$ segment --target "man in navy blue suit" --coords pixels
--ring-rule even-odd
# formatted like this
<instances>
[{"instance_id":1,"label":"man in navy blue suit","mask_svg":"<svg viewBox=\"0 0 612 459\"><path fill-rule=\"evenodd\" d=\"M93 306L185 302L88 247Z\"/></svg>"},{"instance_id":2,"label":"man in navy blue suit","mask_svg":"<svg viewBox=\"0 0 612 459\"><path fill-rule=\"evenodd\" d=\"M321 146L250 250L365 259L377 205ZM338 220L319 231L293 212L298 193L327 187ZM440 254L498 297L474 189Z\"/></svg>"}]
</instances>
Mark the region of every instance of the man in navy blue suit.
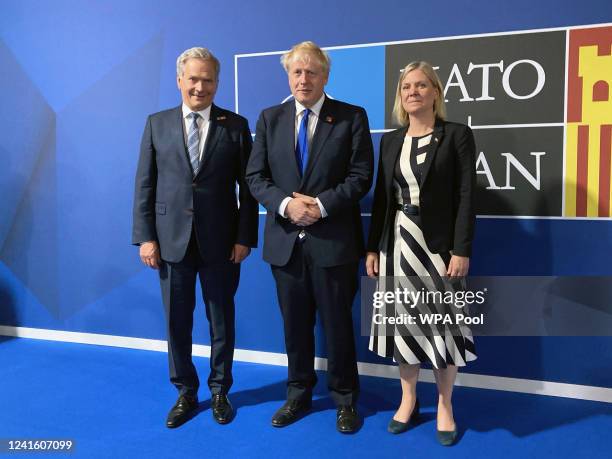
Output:
<instances>
[{"instance_id":1,"label":"man in navy blue suit","mask_svg":"<svg viewBox=\"0 0 612 459\"><path fill-rule=\"evenodd\" d=\"M192 359L192 332L196 277L199 277L210 328L211 348L209 386L212 395L211 402L213 418L221 424L230 422L234 414L227 395L232 383L232 365L235 339L234 320L234 296L239 282L240 264L257 244L258 208L244 181L245 171L252 145L248 121L242 117L212 104L218 86L219 62L206 48L190 48L177 58L177 82L182 98L181 106L149 115L142 140L135 187L132 242L140 246L140 256L144 264L159 271L161 287L167 321L170 379L179 391L179 398L168 415L166 425L170 428L177 427L189 419L197 411L199 380Z\"/></svg>"},{"instance_id":2,"label":"man in navy blue suit","mask_svg":"<svg viewBox=\"0 0 612 459\"><path fill-rule=\"evenodd\" d=\"M373 172L373 148L365 109L332 99L323 92L329 76L330 61L328 55L312 42L303 42L293 47L282 59L294 100L264 110L258 119L255 142L247 170L247 181L253 195L267 210L264 243L264 260L271 264L284 323L285 341L288 360L288 378L287 401L273 416L272 424L277 427L289 425L307 412L311 406L312 391L317 379L314 369L314 333L315 317L318 310L326 336L328 363L328 387L337 407L336 428L343 433L353 432L360 426L356 406L359 389L351 309L358 282L358 263L364 252L359 200L370 190Z\"/></svg>"}]
</instances>

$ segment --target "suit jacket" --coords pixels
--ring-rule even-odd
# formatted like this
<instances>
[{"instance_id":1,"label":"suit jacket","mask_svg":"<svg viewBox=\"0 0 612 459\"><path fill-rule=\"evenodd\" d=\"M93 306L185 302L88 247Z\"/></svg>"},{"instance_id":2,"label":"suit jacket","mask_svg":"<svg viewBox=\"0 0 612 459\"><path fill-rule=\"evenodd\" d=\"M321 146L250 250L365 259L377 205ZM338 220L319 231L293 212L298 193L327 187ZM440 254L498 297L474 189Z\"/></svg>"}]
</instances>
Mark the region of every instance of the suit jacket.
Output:
<instances>
[{"instance_id":1,"label":"suit jacket","mask_svg":"<svg viewBox=\"0 0 612 459\"><path fill-rule=\"evenodd\" d=\"M470 256L475 223L474 202L474 193L476 185L475 160L475 145L471 128L462 124L436 120L432 138L421 178L420 193L420 212L423 234L429 250L433 253L440 253L450 251L459 256ZM387 249L380 246L386 222L393 222L395 198L393 186L393 179L396 163L399 157L408 127L404 127L385 134L381 140L378 173L375 189L370 230L368 240L368 251L376 252Z\"/></svg>"},{"instance_id":2,"label":"suit jacket","mask_svg":"<svg viewBox=\"0 0 612 459\"><path fill-rule=\"evenodd\" d=\"M289 260L298 234L302 229L306 232L315 263L321 267L335 266L356 261L363 256L364 248L359 202L371 187L373 172L373 149L366 112L363 108L326 98L322 106L316 129L309 148L309 159L303 176L301 176L295 155L295 104L294 100L264 110L258 119L255 141L247 169L247 181L253 195L267 210L264 239L263 260L277 266L284 266ZM284 198L292 196L293 191L319 198L328 215L308 227L300 227L278 214L279 207Z\"/></svg>"},{"instance_id":3,"label":"suit jacket","mask_svg":"<svg viewBox=\"0 0 612 459\"><path fill-rule=\"evenodd\" d=\"M258 228L258 206L244 182L244 174L252 145L251 136L247 120L236 114L213 105L211 107L209 128L199 173L194 177L185 142L182 106L153 114L148 117L142 140L136 178L133 212L133 226L132 243L136 244L147 241L159 241L162 259L169 262L178 262L183 259L194 227L201 256L206 263L214 263L229 259L233 245L237 243L256 248ZM236 183L239 187L238 199L241 205L237 206Z\"/></svg>"}]
</instances>

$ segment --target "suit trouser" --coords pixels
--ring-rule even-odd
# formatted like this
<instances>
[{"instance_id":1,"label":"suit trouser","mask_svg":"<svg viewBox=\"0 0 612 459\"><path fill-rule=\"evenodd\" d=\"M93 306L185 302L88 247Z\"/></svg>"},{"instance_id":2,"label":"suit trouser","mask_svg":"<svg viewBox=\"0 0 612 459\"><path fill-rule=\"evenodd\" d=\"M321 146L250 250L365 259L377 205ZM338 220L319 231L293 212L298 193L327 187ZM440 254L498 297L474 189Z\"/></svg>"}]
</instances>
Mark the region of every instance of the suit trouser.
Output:
<instances>
[{"instance_id":1,"label":"suit trouser","mask_svg":"<svg viewBox=\"0 0 612 459\"><path fill-rule=\"evenodd\" d=\"M195 307L196 276L199 275L202 293L209 325L211 347L210 370L208 385L212 394L227 393L232 385L232 367L235 342L235 315L234 296L238 286L241 266L230 261L213 264L207 264L202 260L193 231L184 259L177 263L162 262L160 270L160 280L167 324L169 365L171 382L175 385L181 394L196 394L199 387L198 375L192 360L192 340L193 314Z\"/></svg>"},{"instance_id":2,"label":"suit trouser","mask_svg":"<svg viewBox=\"0 0 612 459\"><path fill-rule=\"evenodd\" d=\"M278 298L284 323L285 342L288 361L288 380L287 399L306 400L312 398L312 390L318 380L314 368L315 346L314 329L317 309L326 335L328 370L327 381L330 394L337 405L351 405L357 401L359 389L352 316L352 303L357 290L358 276L358 263L353 263L331 267L317 267L309 249L309 240L302 242L296 242L292 255L287 265L281 267L272 265L272 272L276 282Z\"/></svg>"}]
</instances>

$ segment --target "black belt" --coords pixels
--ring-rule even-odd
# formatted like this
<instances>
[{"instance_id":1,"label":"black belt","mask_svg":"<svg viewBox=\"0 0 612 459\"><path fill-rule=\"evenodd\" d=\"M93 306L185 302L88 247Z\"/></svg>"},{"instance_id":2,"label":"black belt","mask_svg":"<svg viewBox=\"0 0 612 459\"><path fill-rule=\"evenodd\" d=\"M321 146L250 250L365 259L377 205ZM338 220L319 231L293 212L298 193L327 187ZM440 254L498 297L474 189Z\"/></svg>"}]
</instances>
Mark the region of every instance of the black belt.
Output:
<instances>
[{"instance_id":1,"label":"black belt","mask_svg":"<svg viewBox=\"0 0 612 459\"><path fill-rule=\"evenodd\" d=\"M405 215L419 215L419 207L411 204L404 204L396 203L394 207L394 210L398 210L402 211Z\"/></svg>"}]
</instances>

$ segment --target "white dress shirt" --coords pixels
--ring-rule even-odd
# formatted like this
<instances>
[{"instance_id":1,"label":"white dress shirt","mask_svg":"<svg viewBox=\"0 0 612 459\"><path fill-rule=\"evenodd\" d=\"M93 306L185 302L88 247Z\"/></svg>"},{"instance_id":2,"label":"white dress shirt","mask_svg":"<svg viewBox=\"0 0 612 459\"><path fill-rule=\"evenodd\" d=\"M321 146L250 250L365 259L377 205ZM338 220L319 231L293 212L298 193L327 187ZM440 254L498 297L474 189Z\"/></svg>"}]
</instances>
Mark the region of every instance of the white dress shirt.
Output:
<instances>
[{"instance_id":1,"label":"white dress shirt","mask_svg":"<svg viewBox=\"0 0 612 459\"><path fill-rule=\"evenodd\" d=\"M323 94L319 100L310 108L311 112L308 119L307 136L309 147L310 147L318 122L321 109L325 99L325 94ZM299 128L306 109L302 104L295 100L296 111L295 124L294 146L297 146L297 140L299 132ZM286 218L285 211L288 204L293 198L291 197L286 197L280 204L278 212L282 217ZM321 202L318 198L315 198L320 210L322 218L326 217L327 213ZM309 156L311 152L309 148Z\"/></svg>"},{"instance_id":2,"label":"white dress shirt","mask_svg":"<svg viewBox=\"0 0 612 459\"><path fill-rule=\"evenodd\" d=\"M211 104L203 110L197 112L200 116L197 120L198 124L199 138L199 160L201 163L210 123ZM193 111L183 103L182 105L184 136L185 145L187 145L188 135L189 130L193 121L189 116Z\"/></svg>"}]
</instances>

